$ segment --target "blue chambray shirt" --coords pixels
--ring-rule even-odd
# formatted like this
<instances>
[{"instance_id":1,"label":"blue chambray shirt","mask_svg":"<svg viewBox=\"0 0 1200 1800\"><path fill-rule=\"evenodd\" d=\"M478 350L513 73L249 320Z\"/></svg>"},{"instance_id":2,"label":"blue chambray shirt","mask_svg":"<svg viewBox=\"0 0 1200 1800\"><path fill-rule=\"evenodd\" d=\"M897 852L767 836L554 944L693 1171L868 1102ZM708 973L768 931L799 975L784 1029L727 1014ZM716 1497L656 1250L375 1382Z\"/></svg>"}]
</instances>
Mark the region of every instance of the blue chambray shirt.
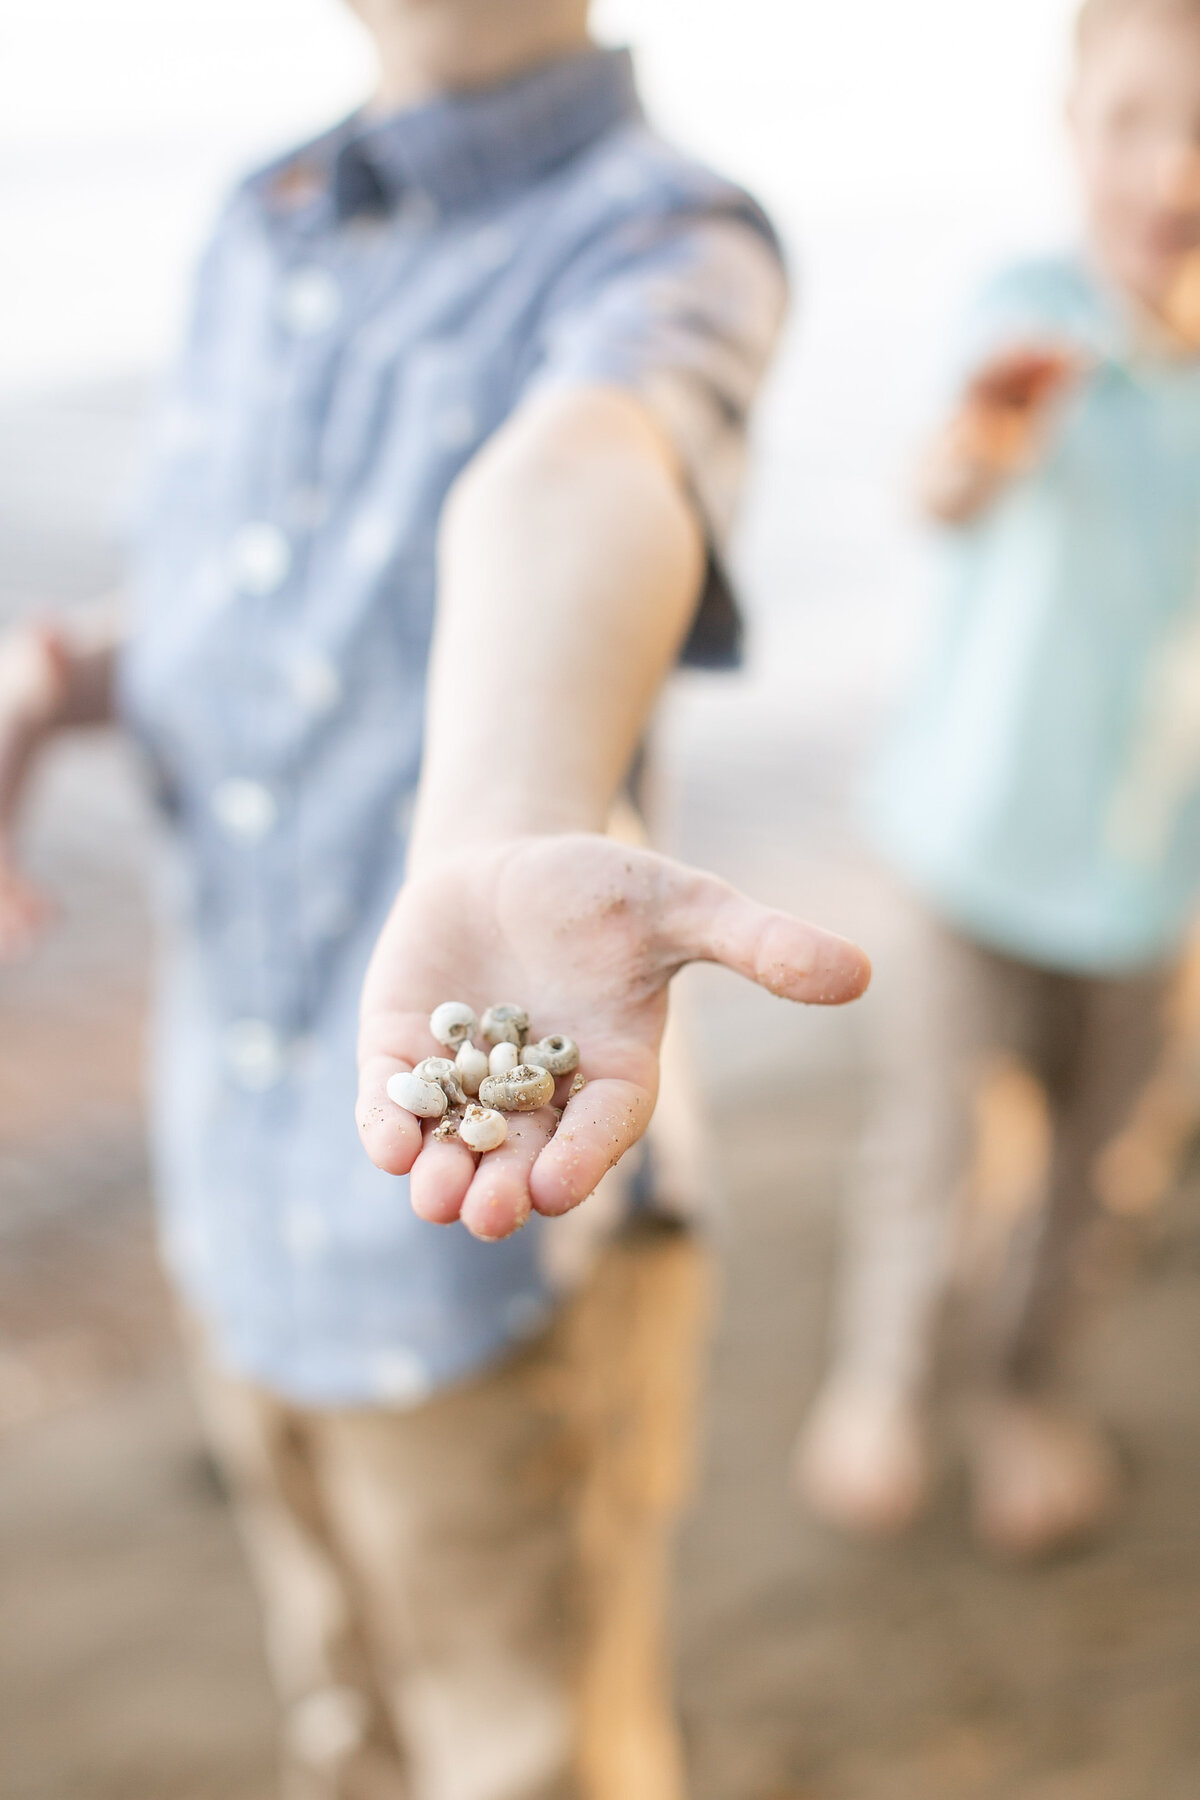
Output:
<instances>
[{"instance_id":1,"label":"blue chambray shirt","mask_svg":"<svg viewBox=\"0 0 1200 1800\"><path fill-rule=\"evenodd\" d=\"M521 400L545 383L612 382L640 393L675 441L709 531L714 558L690 653L711 665L735 656L736 618L719 567L742 462L746 414L780 324L784 284L771 228L746 195L659 141L642 117L626 52L591 50L538 68L513 83L376 120L359 115L244 182L227 207L199 272L192 322L165 415L137 548L135 627L121 682L127 716L148 752L169 824L168 930L153 1060L156 1154L168 1265L228 1365L286 1395L313 1403L411 1403L493 1361L543 1322L553 1302L542 1220L497 1246L416 1219L403 1181L378 1172L362 1153L354 1122L356 1010L366 961L400 883L419 760L439 511L457 473Z\"/></svg>"}]
</instances>

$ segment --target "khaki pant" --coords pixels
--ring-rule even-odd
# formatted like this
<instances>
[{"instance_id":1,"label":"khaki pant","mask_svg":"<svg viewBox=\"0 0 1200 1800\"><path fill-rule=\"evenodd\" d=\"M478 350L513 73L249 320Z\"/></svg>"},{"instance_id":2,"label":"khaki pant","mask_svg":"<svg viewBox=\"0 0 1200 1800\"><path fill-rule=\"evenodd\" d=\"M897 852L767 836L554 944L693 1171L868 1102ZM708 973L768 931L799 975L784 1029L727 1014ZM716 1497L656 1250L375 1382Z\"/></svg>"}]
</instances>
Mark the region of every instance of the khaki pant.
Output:
<instances>
[{"instance_id":1,"label":"khaki pant","mask_svg":"<svg viewBox=\"0 0 1200 1800\"><path fill-rule=\"evenodd\" d=\"M928 1375L937 1319L948 1281L958 1213L972 1159L975 1098L990 1068L1001 1058L1017 1059L1044 1089L1050 1127L1050 1148L1043 1201L1012 1240L1007 1269L980 1309L978 1344L981 1377L1031 1387L1050 1380L1075 1307L1082 1242L1098 1208L1097 1161L1128 1120L1164 1042L1164 1004L1172 972L1164 968L1112 979L1058 973L985 949L901 900L896 937L879 958L871 1003L881 1067L850 1197L846 1262L838 1319L837 1367L851 1376L916 1391Z\"/></svg>"},{"instance_id":2,"label":"khaki pant","mask_svg":"<svg viewBox=\"0 0 1200 1800\"><path fill-rule=\"evenodd\" d=\"M201 1408L229 1480L265 1615L268 1651L283 1709L286 1800L682 1800L685 1782L667 1671L664 1619L672 1527L687 1485L697 1370L708 1304L707 1261L692 1238L677 1227L641 1223L606 1248L586 1285L544 1337L501 1367L412 1411L297 1408L196 1361Z\"/></svg>"}]
</instances>

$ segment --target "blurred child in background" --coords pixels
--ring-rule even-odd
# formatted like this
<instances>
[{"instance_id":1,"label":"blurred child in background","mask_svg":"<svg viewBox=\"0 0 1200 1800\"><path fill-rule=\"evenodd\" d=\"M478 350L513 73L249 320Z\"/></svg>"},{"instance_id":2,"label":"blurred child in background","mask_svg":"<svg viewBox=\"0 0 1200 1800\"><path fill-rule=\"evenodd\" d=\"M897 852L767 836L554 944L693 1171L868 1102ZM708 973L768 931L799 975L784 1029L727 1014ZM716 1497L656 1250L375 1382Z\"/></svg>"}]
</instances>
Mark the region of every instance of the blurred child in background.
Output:
<instances>
[{"instance_id":1,"label":"blurred child in background","mask_svg":"<svg viewBox=\"0 0 1200 1800\"><path fill-rule=\"evenodd\" d=\"M970 1159L972 1094L991 1059L1017 1055L1045 1086L1053 1129L1046 1193L1033 1236L1015 1239L1007 1269L979 1310L982 1393L968 1415L975 1526L984 1541L1005 1554L1036 1554L1096 1528L1117 1498L1117 1466L1101 1432L1062 1402L1060 1361L1077 1302L1083 1234L1096 1209L1096 1158L1129 1117L1161 1044L1163 1005L1200 888L1200 0L1088 0L1080 17L1070 120L1083 190L1087 237L1079 251L1010 268L988 286L971 318L958 399L921 472L922 505L951 537L950 590L928 661L872 787L872 838L905 887L912 920L902 955L877 973L886 1077L874 1102L858 1170L832 1366L798 1450L798 1477L809 1502L829 1520L866 1530L898 1530L917 1516L930 1488L930 1456L923 1413L960 1196Z\"/></svg>"}]
</instances>

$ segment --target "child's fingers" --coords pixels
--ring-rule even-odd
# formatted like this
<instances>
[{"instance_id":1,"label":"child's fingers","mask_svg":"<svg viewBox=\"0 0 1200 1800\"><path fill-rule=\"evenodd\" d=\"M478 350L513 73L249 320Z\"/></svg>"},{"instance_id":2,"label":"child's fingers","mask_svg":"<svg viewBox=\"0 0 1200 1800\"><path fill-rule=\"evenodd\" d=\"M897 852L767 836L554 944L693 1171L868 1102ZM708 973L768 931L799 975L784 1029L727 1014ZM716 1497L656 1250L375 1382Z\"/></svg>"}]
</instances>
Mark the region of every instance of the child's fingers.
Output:
<instances>
[{"instance_id":1,"label":"child's fingers","mask_svg":"<svg viewBox=\"0 0 1200 1800\"><path fill-rule=\"evenodd\" d=\"M431 1223L448 1224L459 1218L463 1202L475 1172L476 1158L461 1141L437 1140L431 1131L426 1134L422 1149L413 1164L410 1175L410 1202L418 1216Z\"/></svg>"},{"instance_id":2,"label":"child's fingers","mask_svg":"<svg viewBox=\"0 0 1200 1800\"><path fill-rule=\"evenodd\" d=\"M1089 365L1089 359L1081 352L1059 348L1024 348L1002 354L980 370L968 388L968 396L978 404L1006 408L1033 408L1047 401L1069 383L1084 374Z\"/></svg>"},{"instance_id":3,"label":"child's fingers","mask_svg":"<svg viewBox=\"0 0 1200 1800\"><path fill-rule=\"evenodd\" d=\"M870 981L870 960L856 944L822 928L753 901L715 877L691 871L673 906L665 908L660 936L679 964L693 960L719 963L781 997L810 1004L840 1005L860 997Z\"/></svg>"},{"instance_id":4,"label":"child's fingers","mask_svg":"<svg viewBox=\"0 0 1200 1800\"><path fill-rule=\"evenodd\" d=\"M644 1133L654 1107L651 1095L644 1089L623 1079L593 1079L568 1102L558 1131L537 1160L529 1183L534 1205L539 1212L553 1217L571 1210L594 1191L602 1177Z\"/></svg>"},{"instance_id":5,"label":"child's fingers","mask_svg":"<svg viewBox=\"0 0 1200 1800\"><path fill-rule=\"evenodd\" d=\"M356 1117L360 1138L369 1157L381 1170L394 1175L408 1174L421 1148L422 1140L421 1121L397 1105L386 1094L387 1083L393 1074L411 1071L412 1064L394 1057L377 1054L360 1063Z\"/></svg>"},{"instance_id":6,"label":"child's fingers","mask_svg":"<svg viewBox=\"0 0 1200 1800\"><path fill-rule=\"evenodd\" d=\"M500 1148L483 1155L461 1207L461 1221L473 1235L488 1242L508 1237L525 1223L531 1212L530 1173L554 1129L555 1116L547 1107L528 1114L507 1114L508 1138Z\"/></svg>"}]
</instances>

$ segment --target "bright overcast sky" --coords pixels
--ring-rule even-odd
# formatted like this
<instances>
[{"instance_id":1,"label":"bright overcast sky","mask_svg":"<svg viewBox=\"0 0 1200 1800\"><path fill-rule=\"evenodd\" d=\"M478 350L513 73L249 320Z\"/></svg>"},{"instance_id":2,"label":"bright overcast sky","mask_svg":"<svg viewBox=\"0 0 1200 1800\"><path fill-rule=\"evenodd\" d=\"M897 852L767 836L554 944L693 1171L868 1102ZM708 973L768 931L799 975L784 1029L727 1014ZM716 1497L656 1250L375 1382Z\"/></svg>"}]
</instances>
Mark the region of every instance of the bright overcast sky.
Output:
<instances>
[{"instance_id":1,"label":"bright overcast sky","mask_svg":"<svg viewBox=\"0 0 1200 1800\"><path fill-rule=\"evenodd\" d=\"M190 259L221 188L239 166L314 128L354 103L369 76L369 59L357 29L336 0L6 0L0 19L0 214L7 264L0 388L117 374L155 365L170 346ZM1057 124L1070 0L725 0L602 0L596 21L604 37L630 40L640 50L645 94L669 132L749 181L817 260L829 233L884 233L897 250L891 276L897 284L921 280L922 245L957 246L968 260L1053 231L1063 217L1065 188Z\"/></svg>"}]
</instances>

